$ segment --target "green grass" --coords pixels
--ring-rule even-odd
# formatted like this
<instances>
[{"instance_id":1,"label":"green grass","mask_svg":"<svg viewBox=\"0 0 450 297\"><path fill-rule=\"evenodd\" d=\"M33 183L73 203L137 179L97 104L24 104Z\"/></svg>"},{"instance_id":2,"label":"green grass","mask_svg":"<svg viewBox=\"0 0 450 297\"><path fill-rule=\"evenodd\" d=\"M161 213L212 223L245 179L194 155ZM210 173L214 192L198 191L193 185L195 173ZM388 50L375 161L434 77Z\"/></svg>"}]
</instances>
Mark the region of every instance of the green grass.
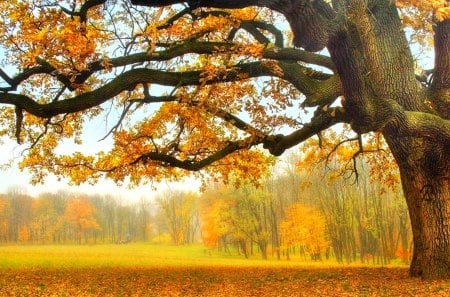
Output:
<instances>
[{"instance_id":1,"label":"green grass","mask_svg":"<svg viewBox=\"0 0 450 297\"><path fill-rule=\"evenodd\" d=\"M257 254L249 260L235 254L230 255L206 250L202 245L182 246L168 246L140 243L133 243L124 245L72 245L46 246L40 245L0 246L0 296L146 296L219 297L240 296L244 297L265 296L387 296L450 296L450 282L446 280L430 282L409 278L407 266L393 265L397 267L384 268L371 265L339 265L333 260L321 262L306 262L301 258L295 258L290 261L271 259L267 261L260 259Z\"/></svg>"},{"instance_id":2,"label":"green grass","mask_svg":"<svg viewBox=\"0 0 450 297\"><path fill-rule=\"evenodd\" d=\"M201 251L198 246L181 247L169 246L161 246L145 244L136 244L118 245L113 244L109 245L42 245L6 246L0 247L0 268L37 267L78 267L82 268L87 267L102 267L109 266L120 267L143 266L178 265L190 265L201 257Z\"/></svg>"},{"instance_id":3,"label":"green grass","mask_svg":"<svg viewBox=\"0 0 450 297\"><path fill-rule=\"evenodd\" d=\"M257 256L247 259L235 254L231 255L220 253L216 251L207 251L202 245L180 246L160 245L141 243L130 243L132 244L120 245L113 244L107 245L33 245L11 246L0 246L0 268L59 268L120 267L199 267L224 266L247 267L294 267L298 266L309 267L326 267L341 266L334 261L314 262L307 262L296 259L289 261L284 260L278 261L274 259L262 260ZM361 266L356 263L351 266Z\"/></svg>"}]
</instances>

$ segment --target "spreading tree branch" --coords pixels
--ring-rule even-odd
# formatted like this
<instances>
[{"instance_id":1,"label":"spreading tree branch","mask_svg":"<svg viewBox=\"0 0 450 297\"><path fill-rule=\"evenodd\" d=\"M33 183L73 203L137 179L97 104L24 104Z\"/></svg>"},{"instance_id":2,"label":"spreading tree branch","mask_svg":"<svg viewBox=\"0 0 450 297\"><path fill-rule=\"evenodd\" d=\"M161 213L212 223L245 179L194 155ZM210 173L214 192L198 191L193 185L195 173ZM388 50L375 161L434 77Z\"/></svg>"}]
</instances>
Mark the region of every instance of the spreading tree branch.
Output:
<instances>
[{"instance_id":1,"label":"spreading tree branch","mask_svg":"<svg viewBox=\"0 0 450 297\"><path fill-rule=\"evenodd\" d=\"M0 88L0 92L6 92L15 91L22 82L34 75L41 74L48 74L54 76L70 90L74 91L74 85L78 85L82 84L91 76L95 73L104 70L108 67L115 68L138 64L153 61L167 61L174 58L189 54L213 54L219 48L223 48L232 51L236 47L233 43L225 42L215 42L187 41L182 43L173 45L164 50L158 51L152 53L144 52L129 55L110 59L106 61L102 59L89 64L87 68L73 77L69 77L63 74L58 73L57 69L44 60L39 60L40 65L25 70L11 79L5 72L0 69L0 75L10 86ZM330 69L334 69L334 65L330 58L322 55L307 52L299 49L279 48L268 48L263 51L262 56L264 58L278 60L300 61L306 63L325 67ZM109 64L106 67L105 63Z\"/></svg>"},{"instance_id":2,"label":"spreading tree branch","mask_svg":"<svg viewBox=\"0 0 450 297\"><path fill-rule=\"evenodd\" d=\"M302 47L309 51L318 51L324 48L327 44L331 35L333 35L337 30L339 23L335 21L336 13L330 5L323 0L309 1L311 0L284 0L280 1L266 0L259 0L243 1L235 0L185 1L170 0L168 1L144 0L131 0L132 4L141 6L158 7L181 3L187 3L193 9L201 7L226 8L234 9L235 8L242 8L252 6L266 7L283 14L289 23L294 34L294 44L299 47Z\"/></svg>"},{"instance_id":3,"label":"spreading tree branch","mask_svg":"<svg viewBox=\"0 0 450 297\"><path fill-rule=\"evenodd\" d=\"M4 93L0 93L0 103L11 104L16 106L36 116L43 118L50 118L56 115L82 111L100 105L124 91L133 89L139 84L153 83L166 86L184 86L236 81L243 79L239 74L244 74L249 77L258 77L265 76L284 75L275 71L262 62L252 62L237 65L219 77L208 80L203 79L201 71L171 72L149 69L144 69L138 68L127 71L117 76L109 82L94 90L66 99L44 104L38 103L28 96L20 94ZM288 80L307 94L313 92L315 85L307 75L301 74L304 69L301 65L290 63L281 64L285 70L284 78Z\"/></svg>"},{"instance_id":4,"label":"spreading tree branch","mask_svg":"<svg viewBox=\"0 0 450 297\"><path fill-rule=\"evenodd\" d=\"M286 136L280 135L268 136L264 141L264 148L268 149L271 154L277 156L281 155L286 150L302 142L328 128L329 128L338 123L348 123L350 120L349 116L340 106L335 108L328 108L326 111L321 109L315 114L310 123L306 124L301 128Z\"/></svg>"},{"instance_id":5,"label":"spreading tree branch","mask_svg":"<svg viewBox=\"0 0 450 297\"><path fill-rule=\"evenodd\" d=\"M228 142L226 146L207 157L203 159L198 161L186 160L180 160L173 156L161 153L155 152L150 152L142 155L132 162L131 161L130 165L134 165L140 163L146 163L150 161L154 161L161 162L161 165L166 166L175 167L183 169L190 171L197 171L217 161L222 159L227 156L241 149L246 149L261 142L260 140L255 140L254 138L250 138L242 141Z\"/></svg>"}]
</instances>

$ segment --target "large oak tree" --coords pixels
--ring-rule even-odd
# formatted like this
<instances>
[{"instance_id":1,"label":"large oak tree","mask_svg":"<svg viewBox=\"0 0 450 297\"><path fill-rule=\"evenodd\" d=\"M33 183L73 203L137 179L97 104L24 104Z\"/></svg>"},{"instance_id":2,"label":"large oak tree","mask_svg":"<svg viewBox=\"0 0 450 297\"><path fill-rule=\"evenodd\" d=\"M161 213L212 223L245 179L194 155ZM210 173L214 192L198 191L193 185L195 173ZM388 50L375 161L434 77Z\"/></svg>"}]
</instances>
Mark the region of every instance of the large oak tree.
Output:
<instances>
[{"instance_id":1,"label":"large oak tree","mask_svg":"<svg viewBox=\"0 0 450 297\"><path fill-rule=\"evenodd\" d=\"M116 1L96 0L36 1L1 1L0 36L3 55L0 72L1 134L15 138L27 146L21 164L34 174L33 181L41 181L49 172L70 178L74 183L95 182L102 176L133 183L170 177L176 179L186 175L186 171L201 172L220 178L257 176L266 169L271 160L253 147L261 146L274 156L339 123L347 123L358 136L374 131L382 133L400 169L403 190L409 207L414 239L414 254L411 265L411 275L429 278L450 277L450 19L449 1L331 0L254 0L164 1L146 0ZM59 144L71 139L77 144L83 141L83 124L98 117L108 119L106 136L114 140L110 150L89 155L78 152L64 154ZM434 67L418 74L411 45L418 40L433 45ZM361 146L360 154L364 149L364 137L355 137ZM304 116L304 112L315 107L313 115Z\"/></svg>"}]
</instances>

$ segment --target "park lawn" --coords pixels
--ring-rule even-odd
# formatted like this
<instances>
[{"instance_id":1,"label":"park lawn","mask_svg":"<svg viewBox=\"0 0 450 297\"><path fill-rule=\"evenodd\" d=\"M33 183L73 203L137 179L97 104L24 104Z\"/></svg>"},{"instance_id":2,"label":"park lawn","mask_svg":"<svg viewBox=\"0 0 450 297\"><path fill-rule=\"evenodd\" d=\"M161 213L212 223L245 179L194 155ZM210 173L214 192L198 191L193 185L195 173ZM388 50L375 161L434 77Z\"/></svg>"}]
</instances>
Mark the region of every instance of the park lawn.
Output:
<instances>
[{"instance_id":1,"label":"park lawn","mask_svg":"<svg viewBox=\"0 0 450 297\"><path fill-rule=\"evenodd\" d=\"M450 296L450 281L425 281L409 278L406 266L381 267L356 265L346 266L327 263L313 263L297 261L284 261L251 259L246 261L240 257L207 252L200 246L177 247L142 244L122 245L64 246L0 246L0 296Z\"/></svg>"}]
</instances>

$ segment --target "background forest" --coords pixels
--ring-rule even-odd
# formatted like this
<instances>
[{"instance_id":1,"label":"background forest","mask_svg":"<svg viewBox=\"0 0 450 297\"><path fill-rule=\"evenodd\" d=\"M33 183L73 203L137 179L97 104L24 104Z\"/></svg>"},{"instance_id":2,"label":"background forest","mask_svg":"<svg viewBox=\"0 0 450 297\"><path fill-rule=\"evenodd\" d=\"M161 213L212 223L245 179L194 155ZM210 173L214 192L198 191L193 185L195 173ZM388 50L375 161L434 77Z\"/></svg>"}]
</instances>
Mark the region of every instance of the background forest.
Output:
<instances>
[{"instance_id":1,"label":"background forest","mask_svg":"<svg viewBox=\"0 0 450 297\"><path fill-rule=\"evenodd\" d=\"M125 197L103 196L64 192L44 193L36 197L23 193L19 187L11 188L9 192L0 196L0 244L90 244L113 243L122 244L138 241L148 241L165 244L184 245L202 242L209 254L212 250L249 257L256 256L265 258L313 260L318 261L335 260L341 263L359 262L364 263L387 264L394 260L408 262L412 251L412 240L407 208L400 189L395 184L387 186L387 180L372 178L370 173L374 166L366 162L358 162L357 175L336 174L336 170L330 170L331 163L325 166L312 160L309 154L300 155L292 153L276 164L271 175L260 181L259 185L243 184L239 187L211 182L202 193L177 190L166 190L153 199L142 198L132 203ZM334 166L343 166L335 162ZM310 166L303 166L309 162Z\"/></svg>"}]
</instances>

